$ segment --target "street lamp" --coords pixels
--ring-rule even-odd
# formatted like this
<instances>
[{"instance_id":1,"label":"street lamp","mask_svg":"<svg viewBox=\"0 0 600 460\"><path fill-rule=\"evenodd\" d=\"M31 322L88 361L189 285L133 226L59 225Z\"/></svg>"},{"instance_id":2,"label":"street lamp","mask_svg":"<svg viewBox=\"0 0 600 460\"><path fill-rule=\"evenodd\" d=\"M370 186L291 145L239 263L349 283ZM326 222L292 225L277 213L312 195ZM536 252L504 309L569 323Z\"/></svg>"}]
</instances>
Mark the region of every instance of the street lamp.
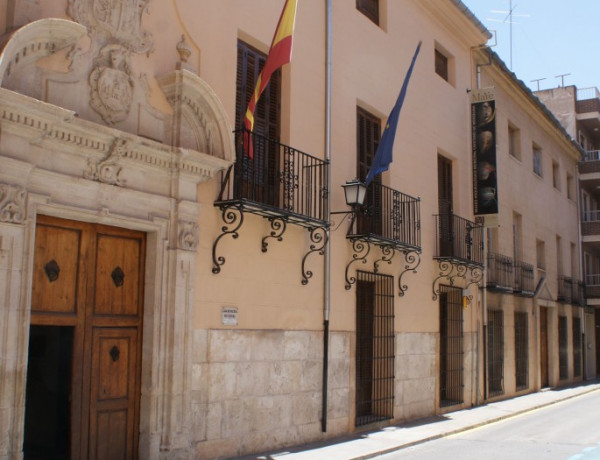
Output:
<instances>
[{"instance_id":1,"label":"street lamp","mask_svg":"<svg viewBox=\"0 0 600 460\"><path fill-rule=\"evenodd\" d=\"M347 181L346 183L342 185L344 189L346 204L350 207L355 208L362 205L364 201L366 193L367 187L364 183L359 180L355 178L355 179Z\"/></svg>"}]
</instances>

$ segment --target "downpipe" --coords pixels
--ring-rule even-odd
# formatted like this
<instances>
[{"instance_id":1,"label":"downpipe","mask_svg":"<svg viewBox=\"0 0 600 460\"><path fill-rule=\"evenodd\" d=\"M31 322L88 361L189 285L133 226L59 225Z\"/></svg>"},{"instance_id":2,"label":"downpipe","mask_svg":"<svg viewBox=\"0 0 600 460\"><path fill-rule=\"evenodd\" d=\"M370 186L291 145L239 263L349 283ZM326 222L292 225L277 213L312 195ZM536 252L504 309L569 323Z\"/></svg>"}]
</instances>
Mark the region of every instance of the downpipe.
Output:
<instances>
[{"instance_id":1,"label":"downpipe","mask_svg":"<svg viewBox=\"0 0 600 460\"><path fill-rule=\"evenodd\" d=\"M323 337L323 353L321 427L323 433L327 432L328 383L329 345L329 320L331 308L331 295L330 291L331 277L331 255L330 228L327 226L326 233L327 242L325 246L324 259L324 314ZM331 72L332 66L331 62L332 48L332 0L326 0L326 86L325 101L326 105L325 124L325 159L328 163L327 172L327 185L328 189L326 193L325 216L326 221L330 222L330 208L331 200L330 196L331 176L331 168L330 164L331 158Z\"/></svg>"}]
</instances>

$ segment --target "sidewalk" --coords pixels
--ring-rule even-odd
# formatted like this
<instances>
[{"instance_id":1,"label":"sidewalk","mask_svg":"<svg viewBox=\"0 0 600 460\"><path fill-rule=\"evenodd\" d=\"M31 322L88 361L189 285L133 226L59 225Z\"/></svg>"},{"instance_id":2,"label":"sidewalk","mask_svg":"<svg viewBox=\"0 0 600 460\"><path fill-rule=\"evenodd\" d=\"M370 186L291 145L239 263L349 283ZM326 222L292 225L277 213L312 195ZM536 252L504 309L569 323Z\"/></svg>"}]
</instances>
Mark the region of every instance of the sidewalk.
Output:
<instances>
[{"instance_id":1,"label":"sidewalk","mask_svg":"<svg viewBox=\"0 0 600 460\"><path fill-rule=\"evenodd\" d=\"M351 460L368 459L414 445L468 430L588 393L600 390L600 382L596 380L579 385L546 390L506 400L415 421L401 425L391 426L378 431L367 432L308 445L285 449L255 456L240 457L240 459L281 460Z\"/></svg>"}]
</instances>

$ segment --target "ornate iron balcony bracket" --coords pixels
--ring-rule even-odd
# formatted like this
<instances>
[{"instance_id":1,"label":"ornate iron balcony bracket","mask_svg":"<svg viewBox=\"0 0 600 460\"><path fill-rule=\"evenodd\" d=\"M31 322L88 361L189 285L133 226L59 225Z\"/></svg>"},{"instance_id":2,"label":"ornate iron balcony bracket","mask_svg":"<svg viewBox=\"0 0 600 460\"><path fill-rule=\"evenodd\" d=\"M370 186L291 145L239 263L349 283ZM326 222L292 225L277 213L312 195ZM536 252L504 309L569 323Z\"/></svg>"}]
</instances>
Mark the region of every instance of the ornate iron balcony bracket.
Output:
<instances>
[{"instance_id":1,"label":"ornate iron balcony bracket","mask_svg":"<svg viewBox=\"0 0 600 460\"><path fill-rule=\"evenodd\" d=\"M370 251L371 247L370 243L367 239L357 238L351 240L354 253L351 261L347 265L345 271L345 278L346 282L345 289L350 291L352 284L356 283L357 280L356 277L349 277L349 273L350 267L353 263L360 261L364 264L366 264L368 255Z\"/></svg>"},{"instance_id":2,"label":"ornate iron balcony bracket","mask_svg":"<svg viewBox=\"0 0 600 460\"><path fill-rule=\"evenodd\" d=\"M390 265L396 253L396 248L392 247L394 246L386 245L380 246L382 257L374 262L374 273L378 273L379 269L379 264L382 262L386 262Z\"/></svg>"},{"instance_id":3,"label":"ornate iron balcony bracket","mask_svg":"<svg viewBox=\"0 0 600 460\"><path fill-rule=\"evenodd\" d=\"M280 242L284 239L282 237L285 232L287 227L287 223L285 219L281 217L269 217L268 220L270 224L271 230L270 234L262 239L262 245L261 252L266 253L268 248L268 244L267 239L271 238L275 239Z\"/></svg>"},{"instance_id":4,"label":"ornate iron balcony bracket","mask_svg":"<svg viewBox=\"0 0 600 460\"><path fill-rule=\"evenodd\" d=\"M233 239L237 239L239 235L238 231L243 223L243 209L241 205L233 204L222 207L222 219L225 224L221 229L222 233L214 240L212 252L213 264L212 272L216 274L220 273L221 267L226 261L224 257L216 254L218 244L223 237L227 235L231 235Z\"/></svg>"},{"instance_id":5,"label":"ornate iron balcony bracket","mask_svg":"<svg viewBox=\"0 0 600 460\"><path fill-rule=\"evenodd\" d=\"M315 252L319 252L319 255L323 255L325 247L328 243L329 238L328 236L328 232L326 227L316 227L309 230L310 239L312 243L308 252L303 256L302 261L302 265L301 269L302 273L302 284L304 285L308 284L309 280L313 275L312 271L306 269L306 261L309 255Z\"/></svg>"},{"instance_id":6,"label":"ornate iron balcony bracket","mask_svg":"<svg viewBox=\"0 0 600 460\"><path fill-rule=\"evenodd\" d=\"M483 268L477 265L472 265L459 261L444 259L439 259L439 275L433 282L433 299L434 301L438 299L440 292L440 283L445 279L451 287L456 285L457 280L461 279L467 283L463 289L467 289L472 284L480 285L483 277Z\"/></svg>"},{"instance_id":7,"label":"ornate iron balcony bracket","mask_svg":"<svg viewBox=\"0 0 600 460\"><path fill-rule=\"evenodd\" d=\"M421 261L421 257L420 252L416 251L404 251L405 261L404 269L399 276L398 284L399 288L399 296L402 297L405 293L408 288L408 285L402 283L402 278L406 272L411 271L416 274L417 273L417 269L420 265Z\"/></svg>"}]
</instances>

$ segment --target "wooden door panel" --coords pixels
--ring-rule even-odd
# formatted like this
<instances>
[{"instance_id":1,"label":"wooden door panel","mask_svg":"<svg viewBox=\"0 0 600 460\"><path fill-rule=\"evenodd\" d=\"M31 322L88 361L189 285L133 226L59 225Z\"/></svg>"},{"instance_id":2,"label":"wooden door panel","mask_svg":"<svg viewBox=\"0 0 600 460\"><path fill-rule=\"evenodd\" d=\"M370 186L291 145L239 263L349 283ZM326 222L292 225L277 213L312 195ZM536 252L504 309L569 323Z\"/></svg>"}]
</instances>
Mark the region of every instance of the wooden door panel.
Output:
<instances>
[{"instance_id":1,"label":"wooden door panel","mask_svg":"<svg viewBox=\"0 0 600 460\"><path fill-rule=\"evenodd\" d=\"M95 451L89 458L115 460L132 458L129 453L127 424L128 410L108 410L97 413L97 432L93 438L97 440L95 447ZM105 438L106 433L110 433L111 438Z\"/></svg>"},{"instance_id":2,"label":"wooden door panel","mask_svg":"<svg viewBox=\"0 0 600 460\"><path fill-rule=\"evenodd\" d=\"M96 269L94 315L117 315L140 316L140 300L139 296L142 243L140 239L123 237L118 235L112 235L98 234L96 255L97 261Z\"/></svg>"},{"instance_id":3,"label":"wooden door panel","mask_svg":"<svg viewBox=\"0 0 600 460\"><path fill-rule=\"evenodd\" d=\"M63 384L70 399L70 417L61 429L68 438L60 441L70 444L71 458L116 459L133 459L137 457L142 326L145 253L145 233L94 224L72 221L40 215L37 220L31 324L68 326L73 328L73 340L70 381ZM33 413L29 420L42 419ZM29 437L34 436L36 430L31 430Z\"/></svg>"},{"instance_id":4,"label":"wooden door panel","mask_svg":"<svg viewBox=\"0 0 600 460\"><path fill-rule=\"evenodd\" d=\"M93 328L93 334L90 402L89 459L132 458L135 435L136 394L138 334L136 328Z\"/></svg>"},{"instance_id":5,"label":"wooden door panel","mask_svg":"<svg viewBox=\"0 0 600 460\"><path fill-rule=\"evenodd\" d=\"M32 303L32 312L37 312L70 314L76 314L78 275L78 265L81 241L81 230L50 225L37 225L36 230L36 248L34 260Z\"/></svg>"}]
</instances>

